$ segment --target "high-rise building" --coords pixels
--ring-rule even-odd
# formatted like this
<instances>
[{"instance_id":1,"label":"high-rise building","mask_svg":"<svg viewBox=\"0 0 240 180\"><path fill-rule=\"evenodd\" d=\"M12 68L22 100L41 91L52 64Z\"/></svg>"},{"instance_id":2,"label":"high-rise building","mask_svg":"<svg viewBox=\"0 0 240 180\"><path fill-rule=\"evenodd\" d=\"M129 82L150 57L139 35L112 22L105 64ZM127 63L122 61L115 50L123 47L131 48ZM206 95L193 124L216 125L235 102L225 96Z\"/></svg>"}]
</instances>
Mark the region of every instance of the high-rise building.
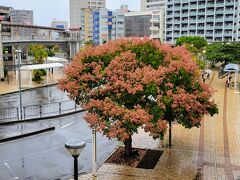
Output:
<instances>
[{"instance_id":1,"label":"high-rise building","mask_svg":"<svg viewBox=\"0 0 240 180\"><path fill-rule=\"evenodd\" d=\"M126 5L120 7L122 8L114 11L111 11L107 9L103 9L95 10L93 13L93 41L95 45L98 45L104 43L104 42L109 40L113 40L124 37L124 13L128 11L128 7Z\"/></svg>"},{"instance_id":2,"label":"high-rise building","mask_svg":"<svg viewBox=\"0 0 240 180\"><path fill-rule=\"evenodd\" d=\"M217 0L213 1L199 0L181 0L183 1L175 0L168 0L166 7L165 40L170 43L175 44L177 38L183 36L201 36L205 38L208 42L215 41L238 41L240 36L239 31L239 1L235 0Z\"/></svg>"},{"instance_id":3,"label":"high-rise building","mask_svg":"<svg viewBox=\"0 0 240 180\"><path fill-rule=\"evenodd\" d=\"M105 41L112 39L112 11L105 9L101 9L99 10L95 10L93 13L93 41L95 45L97 45L101 44Z\"/></svg>"},{"instance_id":4,"label":"high-rise building","mask_svg":"<svg viewBox=\"0 0 240 180\"><path fill-rule=\"evenodd\" d=\"M92 40L93 32L93 11L97 9L104 8L106 8L106 0L69 0L70 10L70 29L77 29L81 28L80 37L81 42L82 46L86 41Z\"/></svg>"},{"instance_id":5,"label":"high-rise building","mask_svg":"<svg viewBox=\"0 0 240 180\"><path fill-rule=\"evenodd\" d=\"M33 11L31 10L13 10L12 9L11 14L12 23L23 24L32 25L34 24L33 15Z\"/></svg>"},{"instance_id":6,"label":"high-rise building","mask_svg":"<svg viewBox=\"0 0 240 180\"><path fill-rule=\"evenodd\" d=\"M82 15L81 11L84 9L94 9L105 8L106 6L106 0L69 0L70 14L70 27L73 28L77 28L81 27L82 24L81 19L81 15Z\"/></svg>"},{"instance_id":7,"label":"high-rise building","mask_svg":"<svg viewBox=\"0 0 240 180\"><path fill-rule=\"evenodd\" d=\"M0 6L0 79L4 78L4 65L10 63L8 62L12 62L13 58L12 51L12 47L10 46L3 46L2 40L9 39L11 38L11 34L12 30L9 26L5 26L1 24L1 21L6 22L11 22L11 20L10 11L14 8L8 7Z\"/></svg>"},{"instance_id":8,"label":"high-rise building","mask_svg":"<svg viewBox=\"0 0 240 180\"><path fill-rule=\"evenodd\" d=\"M11 17L12 23L19 24L33 25L34 22L33 17L33 11L31 10L11 10L10 15L11 13ZM19 36L23 37L30 36L34 33L34 30L32 29L22 27L18 28L14 27L12 29L12 34L14 37Z\"/></svg>"},{"instance_id":9,"label":"high-rise building","mask_svg":"<svg viewBox=\"0 0 240 180\"><path fill-rule=\"evenodd\" d=\"M164 11L162 10L158 10L154 11L145 11L129 12L125 14L125 36L128 37L149 37L154 39L158 39L162 41L163 41L164 31Z\"/></svg>"},{"instance_id":10,"label":"high-rise building","mask_svg":"<svg viewBox=\"0 0 240 180\"><path fill-rule=\"evenodd\" d=\"M141 11L154 10L164 10L165 6L167 0L141 0Z\"/></svg>"}]
</instances>

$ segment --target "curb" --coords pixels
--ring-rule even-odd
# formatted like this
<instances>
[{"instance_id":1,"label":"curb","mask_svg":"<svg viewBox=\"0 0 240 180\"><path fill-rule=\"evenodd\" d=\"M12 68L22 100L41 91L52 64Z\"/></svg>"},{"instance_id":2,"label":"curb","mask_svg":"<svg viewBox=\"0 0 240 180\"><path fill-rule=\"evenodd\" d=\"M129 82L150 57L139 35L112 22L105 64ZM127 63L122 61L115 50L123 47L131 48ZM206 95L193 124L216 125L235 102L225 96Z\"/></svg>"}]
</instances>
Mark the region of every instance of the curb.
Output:
<instances>
[{"instance_id":1,"label":"curb","mask_svg":"<svg viewBox=\"0 0 240 180\"><path fill-rule=\"evenodd\" d=\"M85 109L80 109L82 110L79 110L71 112L58 115L45 117L37 118L30 119L18 120L4 122L0 122L0 126L9 125L23 123L30 122L39 121L53 119L61 117L68 116L74 114L80 113L86 111Z\"/></svg>"},{"instance_id":2,"label":"curb","mask_svg":"<svg viewBox=\"0 0 240 180\"><path fill-rule=\"evenodd\" d=\"M51 127L47 128L31 132L27 133L14 136L6 138L0 139L0 143L8 142L11 141L20 139L32 136L39 134L46 133L44 132L54 131L55 129L55 127Z\"/></svg>"},{"instance_id":3,"label":"curb","mask_svg":"<svg viewBox=\"0 0 240 180\"><path fill-rule=\"evenodd\" d=\"M58 85L60 83L55 83L46 85L35 87L30 88L22 89L22 92L26 91L35 90L33 89L38 89L46 87ZM14 94L19 92L19 90L16 90L14 91L1 94L0 93L0 98L2 96Z\"/></svg>"}]
</instances>

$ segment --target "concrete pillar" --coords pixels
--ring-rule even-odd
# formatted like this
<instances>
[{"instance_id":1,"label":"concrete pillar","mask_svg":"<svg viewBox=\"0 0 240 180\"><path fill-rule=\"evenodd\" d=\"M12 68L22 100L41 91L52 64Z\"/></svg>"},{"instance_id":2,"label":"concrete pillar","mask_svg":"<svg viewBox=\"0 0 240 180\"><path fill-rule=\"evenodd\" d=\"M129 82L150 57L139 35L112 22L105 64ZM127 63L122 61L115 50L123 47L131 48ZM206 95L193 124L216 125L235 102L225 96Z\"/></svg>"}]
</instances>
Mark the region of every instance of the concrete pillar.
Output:
<instances>
[{"instance_id":1,"label":"concrete pillar","mask_svg":"<svg viewBox=\"0 0 240 180\"><path fill-rule=\"evenodd\" d=\"M4 70L3 55L3 50L2 35L2 26L0 22L0 79L4 78Z\"/></svg>"}]
</instances>

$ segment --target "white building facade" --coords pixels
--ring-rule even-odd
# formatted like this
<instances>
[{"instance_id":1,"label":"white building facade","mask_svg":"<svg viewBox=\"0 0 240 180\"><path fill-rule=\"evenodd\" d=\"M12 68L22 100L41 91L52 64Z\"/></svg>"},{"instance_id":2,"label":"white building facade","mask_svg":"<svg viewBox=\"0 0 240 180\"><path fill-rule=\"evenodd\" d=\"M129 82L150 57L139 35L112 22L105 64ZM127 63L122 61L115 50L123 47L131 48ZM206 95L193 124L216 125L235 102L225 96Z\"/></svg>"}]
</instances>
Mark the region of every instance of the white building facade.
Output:
<instances>
[{"instance_id":1,"label":"white building facade","mask_svg":"<svg viewBox=\"0 0 240 180\"><path fill-rule=\"evenodd\" d=\"M165 9L165 5L167 0L141 0L141 11L154 10L163 10Z\"/></svg>"},{"instance_id":2,"label":"white building facade","mask_svg":"<svg viewBox=\"0 0 240 180\"><path fill-rule=\"evenodd\" d=\"M125 36L128 37L149 37L154 39L158 39L162 41L164 40L164 11L162 10L156 10L154 11L143 11L131 12L125 13Z\"/></svg>"}]
</instances>

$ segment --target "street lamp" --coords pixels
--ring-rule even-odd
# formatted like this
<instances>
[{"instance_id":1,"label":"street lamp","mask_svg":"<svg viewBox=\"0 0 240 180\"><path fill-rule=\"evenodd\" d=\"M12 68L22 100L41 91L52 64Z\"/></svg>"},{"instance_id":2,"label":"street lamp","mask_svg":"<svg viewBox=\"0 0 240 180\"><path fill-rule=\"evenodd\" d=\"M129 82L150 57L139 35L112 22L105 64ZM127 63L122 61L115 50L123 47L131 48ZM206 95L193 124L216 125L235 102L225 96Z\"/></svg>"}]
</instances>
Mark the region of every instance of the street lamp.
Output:
<instances>
[{"instance_id":1,"label":"street lamp","mask_svg":"<svg viewBox=\"0 0 240 180\"><path fill-rule=\"evenodd\" d=\"M204 60L205 66L204 64L205 70L208 69L208 65L207 60L205 55L206 51L206 50L201 51L203 52L204 56Z\"/></svg>"},{"instance_id":2,"label":"street lamp","mask_svg":"<svg viewBox=\"0 0 240 180\"><path fill-rule=\"evenodd\" d=\"M21 79L21 67L20 69L21 65L21 55L22 51L21 50L17 50L15 51L17 55L18 65L18 72L19 70L18 74L19 88L20 102L20 112L19 110L20 114L20 118L22 121L22 94Z\"/></svg>"},{"instance_id":3,"label":"street lamp","mask_svg":"<svg viewBox=\"0 0 240 180\"><path fill-rule=\"evenodd\" d=\"M78 158L81 153L83 150L83 149L86 145L86 143L80 139L71 139L65 143L65 147L73 157L74 159L74 180L78 180Z\"/></svg>"}]
</instances>

